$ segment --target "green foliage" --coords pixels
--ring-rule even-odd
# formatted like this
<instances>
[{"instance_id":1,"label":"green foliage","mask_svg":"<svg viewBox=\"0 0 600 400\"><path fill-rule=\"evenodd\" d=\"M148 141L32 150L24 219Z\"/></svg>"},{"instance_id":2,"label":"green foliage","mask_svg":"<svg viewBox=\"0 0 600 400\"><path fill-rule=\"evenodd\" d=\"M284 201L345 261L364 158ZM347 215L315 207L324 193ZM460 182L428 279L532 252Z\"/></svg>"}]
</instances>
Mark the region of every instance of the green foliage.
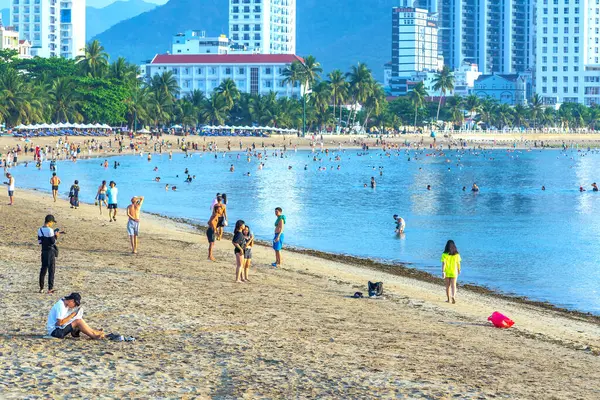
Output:
<instances>
[{"instance_id":1,"label":"green foliage","mask_svg":"<svg viewBox=\"0 0 600 400\"><path fill-rule=\"evenodd\" d=\"M86 121L94 123L99 122L117 125L126 121L125 116L127 109L127 105L125 101L132 95L129 89L123 85L115 84L114 81L89 77L76 77L74 80L74 90L80 100L81 113L85 116Z\"/></svg>"}]
</instances>

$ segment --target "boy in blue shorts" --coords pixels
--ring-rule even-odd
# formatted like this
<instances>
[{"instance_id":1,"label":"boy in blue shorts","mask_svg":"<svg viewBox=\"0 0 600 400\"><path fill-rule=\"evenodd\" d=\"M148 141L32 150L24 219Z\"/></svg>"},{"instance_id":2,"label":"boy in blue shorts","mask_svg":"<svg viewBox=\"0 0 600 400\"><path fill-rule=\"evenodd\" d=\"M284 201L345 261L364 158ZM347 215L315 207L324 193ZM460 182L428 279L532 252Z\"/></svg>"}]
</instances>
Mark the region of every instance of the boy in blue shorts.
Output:
<instances>
[{"instance_id":1,"label":"boy in blue shorts","mask_svg":"<svg viewBox=\"0 0 600 400\"><path fill-rule=\"evenodd\" d=\"M275 230L273 242L273 248L275 252L276 260L272 265L274 267L280 267L282 263L281 252L283 247L284 235L284 230L286 221L286 217L282 213L282 208L278 207L275 210L275 214L277 218L275 222Z\"/></svg>"}]
</instances>

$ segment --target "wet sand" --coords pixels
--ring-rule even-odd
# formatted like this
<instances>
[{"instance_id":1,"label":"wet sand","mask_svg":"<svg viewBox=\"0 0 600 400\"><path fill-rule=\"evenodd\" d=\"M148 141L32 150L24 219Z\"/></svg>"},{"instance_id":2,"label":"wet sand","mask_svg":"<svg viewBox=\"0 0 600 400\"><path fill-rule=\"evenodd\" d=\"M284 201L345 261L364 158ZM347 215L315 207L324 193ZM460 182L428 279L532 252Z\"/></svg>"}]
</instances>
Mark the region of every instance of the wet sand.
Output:
<instances>
[{"instance_id":1,"label":"wet sand","mask_svg":"<svg viewBox=\"0 0 600 400\"><path fill-rule=\"evenodd\" d=\"M16 190L16 205L8 208L5 190L0 193L0 278L2 305L0 312L0 398L72 397L95 398L430 398L600 399L600 325L592 318L570 315L460 288L457 305L446 304L443 288L438 284L360 266L347 259L339 261L298 253L284 252L284 269L270 269L273 256L271 249L256 246L250 284L234 284L234 255L230 241L216 242L217 263L207 262L205 233L188 225L146 214L142 218L139 256L130 255L125 228L124 210L119 210L118 221L112 224L90 204L72 211L64 199L54 204L49 195ZM43 339L47 312L58 298L75 290L82 294L86 320L93 326L138 338L136 342L124 343L83 339ZM56 280L57 295L37 294L39 250L35 236L45 214L52 212L67 235L61 238ZM366 292L366 281L384 281L384 299L350 299L355 291ZM494 329L485 320L494 311L504 312L515 320L516 326L508 330Z\"/></svg>"}]
</instances>

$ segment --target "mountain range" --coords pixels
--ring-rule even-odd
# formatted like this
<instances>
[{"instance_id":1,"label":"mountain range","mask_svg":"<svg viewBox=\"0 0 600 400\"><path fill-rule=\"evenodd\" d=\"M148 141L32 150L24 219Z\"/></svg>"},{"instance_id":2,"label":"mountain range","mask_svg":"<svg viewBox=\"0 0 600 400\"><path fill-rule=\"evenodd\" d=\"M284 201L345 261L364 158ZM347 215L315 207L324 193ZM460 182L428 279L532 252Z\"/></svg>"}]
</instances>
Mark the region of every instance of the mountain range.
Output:
<instances>
[{"instance_id":1,"label":"mountain range","mask_svg":"<svg viewBox=\"0 0 600 400\"><path fill-rule=\"evenodd\" d=\"M86 41L103 32L119 22L129 19L147 11L151 10L157 6L156 4L147 2L143 0L131 0L127 1L117 1L101 8L88 6L86 9Z\"/></svg>"},{"instance_id":2,"label":"mountain range","mask_svg":"<svg viewBox=\"0 0 600 400\"><path fill-rule=\"evenodd\" d=\"M373 71L377 79L382 79L383 64L389 61L391 56L391 7L398 5L398 0L371 0L367 2L363 0L302 0L297 2L297 54L303 56L313 54L322 65L326 73L337 67L345 71L358 62L365 62ZM170 0L169 2L130 19L120 22L93 38L99 40L113 59L122 56L135 63L145 62L158 53L165 53L170 50L172 35L190 29L206 31L208 36L216 36L222 33L228 34L228 0Z\"/></svg>"}]
</instances>

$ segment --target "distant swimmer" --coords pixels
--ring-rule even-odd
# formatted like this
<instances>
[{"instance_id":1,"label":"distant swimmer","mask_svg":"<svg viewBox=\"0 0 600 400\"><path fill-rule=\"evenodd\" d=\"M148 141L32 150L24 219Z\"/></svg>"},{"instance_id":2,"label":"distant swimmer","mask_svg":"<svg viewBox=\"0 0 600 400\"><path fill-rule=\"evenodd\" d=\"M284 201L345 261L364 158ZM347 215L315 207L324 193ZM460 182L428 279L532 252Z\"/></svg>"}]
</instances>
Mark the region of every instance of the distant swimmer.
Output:
<instances>
[{"instance_id":1,"label":"distant swimmer","mask_svg":"<svg viewBox=\"0 0 600 400\"><path fill-rule=\"evenodd\" d=\"M156 166L155 166L153 171L156 171L154 172L158 171L158 167Z\"/></svg>"},{"instance_id":2,"label":"distant swimmer","mask_svg":"<svg viewBox=\"0 0 600 400\"><path fill-rule=\"evenodd\" d=\"M581 192L587 191L581 186L579 188L580 193Z\"/></svg>"},{"instance_id":3,"label":"distant swimmer","mask_svg":"<svg viewBox=\"0 0 600 400\"><path fill-rule=\"evenodd\" d=\"M172 191L176 191L177 189L177 187L176 186L172 186Z\"/></svg>"},{"instance_id":4,"label":"distant swimmer","mask_svg":"<svg viewBox=\"0 0 600 400\"><path fill-rule=\"evenodd\" d=\"M108 160L105 160L103 164L104 168L108 168Z\"/></svg>"},{"instance_id":5,"label":"distant swimmer","mask_svg":"<svg viewBox=\"0 0 600 400\"><path fill-rule=\"evenodd\" d=\"M230 168L230 172L234 172L235 170L235 168L233 164L231 164Z\"/></svg>"},{"instance_id":6,"label":"distant swimmer","mask_svg":"<svg viewBox=\"0 0 600 400\"><path fill-rule=\"evenodd\" d=\"M466 191L466 186L463 186L462 189L463 192Z\"/></svg>"},{"instance_id":7,"label":"distant swimmer","mask_svg":"<svg viewBox=\"0 0 600 400\"><path fill-rule=\"evenodd\" d=\"M598 192L599 190L599 189L596 183L595 182L591 185L592 187L594 189L591 189L595 192Z\"/></svg>"},{"instance_id":8,"label":"distant swimmer","mask_svg":"<svg viewBox=\"0 0 600 400\"><path fill-rule=\"evenodd\" d=\"M292 166L290 164L288 167L288 170L292 170Z\"/></svg>"},{"instance_id":9,"label":"distant swimmer","mask_svg":"<svg viewBox=\"0 0 600 400\"><path fill-rule=\"evenodd\" d=\"M376 187L376 182L374 178L375 177L371 177L371 181L370 184L372 189L375 189Z\"/></svg>"},{"instance_id":10,"label":"distant swimmer","mask_svg":"<svg viewBox=\"0 0 600 400\"><path fill-rule=\"evenodd\" d=\"M155 181L158 182L160 182L160 178L161 179L158 175L156 178L155 176Z\"/></svg>"},{"instance_id":11,"label":"distant swimmer","mask_svg":"<svg viewBox=\"0 0 600 400\"><path fill-rule=\"evenodd\" d=\"M406 226L404 219L396 214L392 216L393 217L396 223L396 227L395 232L399 234L403 234Z\"/></svg>"},{"instance_id":12,"label":"distant swimmer","mask_svg":"<svg viewBox=\"0 0 600 400\"><path fill-rule=\"evenodd\" d=\"M472 192L479 192L479 188L476 184L475 182L472 186Z\"/></svg>"},{"instance_id":13,"label":"distant swimmer","mask_svg":"<svg viewBox=\"0 0 600 400\"><path fill-rule=\"evenodd\" d=\"M185 175L188 175L189 173L188 168L186 168L184 172Z\"/></svg>"},{"instance_id":14,"label":"distant swimmer","mask_svg":"<svg viewBox=\"0 0 600 400\"><path fill-rule=\"evenodd\" d=\"M166 184L165 187L165 191L168 191L169 189L169 184Z\"/></svg>"},{"instance_id":15,"label":"distant swimmer","mask_svg":"<svg viewBox=\"0 0 600 400\"><path fill-rule=\"evenodd\" d=\"M431 185L427 185L427 190L430 191L431 189Z\"/></svg>"},{"instance_id":16,"label":"distant swimmer","mask_svg":"<svg viewBox=\"0 0 600 400\"><path fill-rule=\"evenodd\" d=\"M546 190L545 186L542 186L542 191L545 191Z\"/></svg>"}]
</instances>

